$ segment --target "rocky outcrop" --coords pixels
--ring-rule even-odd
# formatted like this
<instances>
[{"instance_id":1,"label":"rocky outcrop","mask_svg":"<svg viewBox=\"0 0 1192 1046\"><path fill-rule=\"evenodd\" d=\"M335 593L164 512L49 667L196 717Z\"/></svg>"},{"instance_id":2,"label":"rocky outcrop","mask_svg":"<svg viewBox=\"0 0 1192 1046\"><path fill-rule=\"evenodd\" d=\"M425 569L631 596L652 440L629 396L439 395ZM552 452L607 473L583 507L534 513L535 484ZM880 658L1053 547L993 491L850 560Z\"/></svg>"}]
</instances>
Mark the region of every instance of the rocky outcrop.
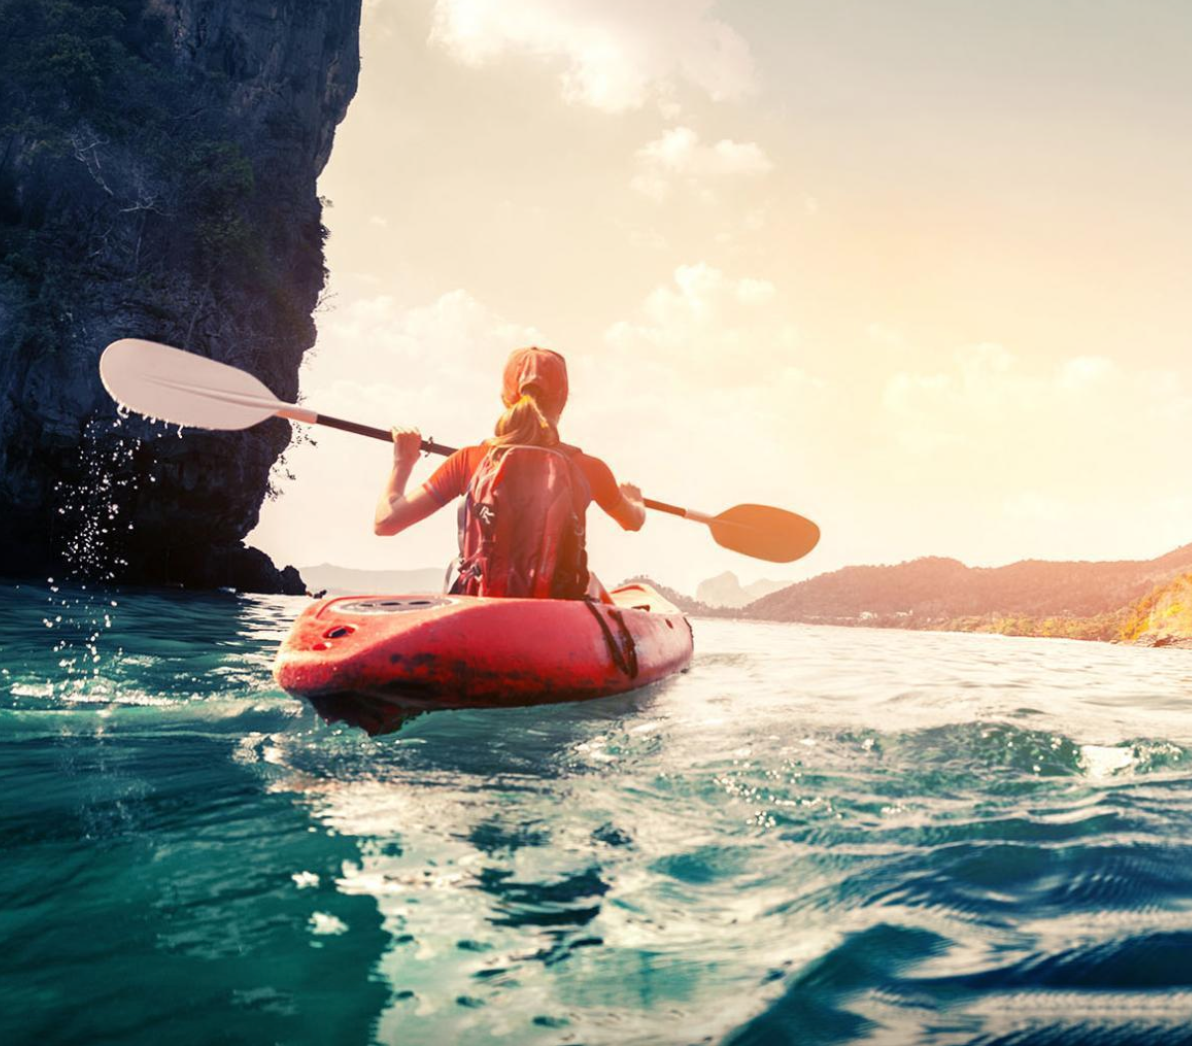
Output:
<instances>
[{"instance_id":1,"label":"rocky outcrop","mask_svg":"<svg viewBox=\"0 0 1192 1046\"><path fill-rule=\"evenodd\" d=\"M708 605L729 608L742 608L763 597L787 587L790 582L778 582L761 579L743 586L734 572L728 571L714 577L700 582L696 589L695 599Z\"/></svg>"},{"instance_id":2,"label":"rocky outcrop","mask_svg":"<svg viewBox=\"0 0 1192 1046\"><path fill-rule=\"evenodd\" d=\"M1156 587L1129 609L1121 628L1119 638L1123 641L1151 647L1171 646L1192 648L1192 572L1186 572Z\"/></svg>"},{"instance_id":3,"label":"rocky outcrop","mask_svg":"<svg viewBox=\"0 0 1192 1046\"><path fill-rule=\"evenodd\" d=\"M287 423L274 421L237 433L186 432L120 416L99 382L96 360L107 343L125 336L172 343L252 371L284 399L296 397L300 359L314 342L313 312L324 283L322 206L315 185L357 84L360 0L11 0L0 2L0 276L0 494L4 521L0 574L25 576L72 569L114 580L270 591L302 591L296 570L277 571L263 553L243 546L269 488L270 473L291 437Z\"/></svg>"},{"instance_id":4,"label":"rocky outcrop","mask_svg":"<svg viewBox=\"0 0 1192 1046\"><path fill-rule=\"evenodd\" d=\"M644 583L655 589L661 596L685 614L692 616L707 617L733 617L738 616L736 612L723 608L710 606L663 584L647 576L637 575L620 582L624 585L639 583Z\"/></svg>"}]
</instances>

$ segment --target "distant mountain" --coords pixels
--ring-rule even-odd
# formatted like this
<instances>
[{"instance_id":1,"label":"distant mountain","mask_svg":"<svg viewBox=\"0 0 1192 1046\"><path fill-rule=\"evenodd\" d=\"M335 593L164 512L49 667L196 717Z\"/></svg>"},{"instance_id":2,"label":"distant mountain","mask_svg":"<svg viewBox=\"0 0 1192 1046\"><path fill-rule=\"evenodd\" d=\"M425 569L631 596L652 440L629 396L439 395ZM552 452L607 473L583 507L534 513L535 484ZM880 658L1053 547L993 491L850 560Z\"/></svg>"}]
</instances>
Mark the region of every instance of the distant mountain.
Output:
<instances>
[{"instance_id":1,"label":"distant mountain","mask_svg":"<svg viewBox=\"0 0 1192 1046\"><path fill-rule=\"evenodd\" d=\"M890 566L849 567L790 586L757 601L743 613L750 618L852 625L1004 632L1012 634L1069 635L1078 638L1116 638L1131 610L1148 594L1192 569L1192 544L1153 560L1105 562L1053 562L1029 560L997 568L971 568L953 559L929 557Z\"/></svg>"},{"instance_id":2,"label":"distant mountain","mask_svg":"<svg viewBox=\"0 0 1192 1046\"><path fill-rule=\"evenodd\" d=\"M695 599L707 605L731 608L741 608L758 599L787 587L788 582L779 582L762 579L743 586L734 572L727 571L715 577L701 582L696 588Z\"/></svg>"},{"instance_id":3,"label":"distant mountain","mask_svg":"<svg viewBox=\"0 0 1192 1046\"><path fill-rule=\"evenodd\" d=\"M311 593L324 591L329 595L370 594L391 594L407 592L441 592L445 575L445 568L430 568L411 570L389 571L364 570L341 567L329 564L301 568L300 572Z\"/></svg>"}]
</instances>

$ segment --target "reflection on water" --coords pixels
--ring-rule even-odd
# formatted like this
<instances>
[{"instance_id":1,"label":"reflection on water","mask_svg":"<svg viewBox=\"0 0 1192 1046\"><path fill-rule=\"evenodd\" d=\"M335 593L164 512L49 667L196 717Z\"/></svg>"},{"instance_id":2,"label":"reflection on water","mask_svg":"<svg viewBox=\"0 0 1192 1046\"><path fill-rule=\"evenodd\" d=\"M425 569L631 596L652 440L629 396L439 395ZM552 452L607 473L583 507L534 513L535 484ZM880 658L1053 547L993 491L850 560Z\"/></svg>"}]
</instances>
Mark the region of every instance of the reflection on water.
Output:
<instances>
[{"instance_id":1,"label":"reflection on water","mask_svg":"<svg viewBox=\"0 0 1192 1046\"><path fill-rule=\"evenodd\" d=\"M268 661L301 601L21 588L1 588L0 805L0 1037L6 1042L161 1042L164 1027L179 1041L421 1043L1124 1043L1181 1041L1192 1004L1192 790L1189 785L1192 654L1048 641L699 621L692 671L641 693L577 704L423 714L382 737L332 723L272 688Z\"/></svg>"}]
</instances>

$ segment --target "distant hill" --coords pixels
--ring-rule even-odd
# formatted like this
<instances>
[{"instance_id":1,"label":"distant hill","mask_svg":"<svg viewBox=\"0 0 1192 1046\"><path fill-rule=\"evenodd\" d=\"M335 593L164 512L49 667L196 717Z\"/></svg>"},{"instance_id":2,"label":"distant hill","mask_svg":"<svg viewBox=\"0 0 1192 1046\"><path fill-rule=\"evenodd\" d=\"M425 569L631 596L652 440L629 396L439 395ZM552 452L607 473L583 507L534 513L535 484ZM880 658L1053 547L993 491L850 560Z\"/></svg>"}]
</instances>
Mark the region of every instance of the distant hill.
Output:
<instances>
[{"instance_id":1,"label":"distant hill","mask_svg":"<svg viewBox=\"0 0 1192 1046\"><path fill-rule=\"evenodd\" d=\"M1087 562L1024 561L997 568L971 568L953 559L929 557L890 566L849 567L795 584L752 603L743 614L751 618L851 625L1003 632L1010 634L1053 635L1105 639L1116 638L1136 604L1160 587L1192 569L1192 545L1187 545L1156 559L1143 561Z\"/></svg>"},{"instance_id":2,"label":"distant hill","mask_svg":"<svg viewBox=\"0 0 1192 1046\"><path fill-rule=\"evenodd\" d=\"M430 568L410 570L384 571L352 569L328 564L301 568L300 573L311 593L324 591L329 595L370 594L388 594L408 592L438 592L442 589L446 568Z\"/></svg>"},{"instance_id":3,"label":"distant hill","mask_svg":"<svg viewBox=\"0 0 1192 1046\"><path fill-rule=\"evenodd\" d=\"M788 583L762 579L743 586L734 572L727 571L715 577L701 582L696 588L695 599L707 605L731 608L740 608L756 600L786 587Z\"/></svg>"}]
</instances>

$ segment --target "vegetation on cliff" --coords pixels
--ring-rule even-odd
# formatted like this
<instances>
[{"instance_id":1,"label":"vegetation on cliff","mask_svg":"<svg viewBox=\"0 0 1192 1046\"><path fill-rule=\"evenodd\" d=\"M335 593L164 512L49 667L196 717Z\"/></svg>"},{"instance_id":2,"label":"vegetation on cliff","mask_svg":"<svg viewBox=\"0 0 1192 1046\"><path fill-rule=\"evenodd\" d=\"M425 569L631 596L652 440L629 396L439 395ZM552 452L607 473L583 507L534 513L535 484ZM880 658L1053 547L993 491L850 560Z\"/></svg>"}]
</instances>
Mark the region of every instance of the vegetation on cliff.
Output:
<instances>
[{"instance_id":1,"label":"vegetation on cliff","mask_svg":"<svg viewBox=\"0 0 1192 1046\"><path fill-rule=\"evenodd\" d=\"M12 537L0 550L0 573L25 574L58 569L70 550L72 512L85 522L116 499L120 519L135 525L117 562L117 580L301 590L296 571L281 576L263 554L243 547L269 485L270 470L289 440L289 426L276 420L242 433L166 433L132 419L117 425L114 405L100 387L95 361L107 342L130 335L176 344L251 370L283 398L294 398L302 355L314 343L313 311L324 283L323 228L316 182L357 81L359 0L328 0L296 6L283 17L261 0L0 0L0 448L0 497L8 506ZM128 482L102 484L98 478L122 470Z\"/></svg>"},{"instance_id":2,"label":"vegetation on cliff","mask_svg":"<svg viewBox=\"0 0 1192 1046\"><path fill-rule=\"evenodd\" d=\"M141 0L76 3L69 0L0 0L0 22L7 30L0 43L0 261L0 278L21 289L11 343L14 350L53 354L71 341L73 316L69 304L91 279L121 275L150 309L159 283L174 277L180 267L216 296L228 280L256 280L265 291L271 275L262 263L252 235L253 165L232 135L226 112L230 88L227 79L174 64L164 24ZM131 221L114 222L111 204Z\"/></svg>"}]
</instances>

